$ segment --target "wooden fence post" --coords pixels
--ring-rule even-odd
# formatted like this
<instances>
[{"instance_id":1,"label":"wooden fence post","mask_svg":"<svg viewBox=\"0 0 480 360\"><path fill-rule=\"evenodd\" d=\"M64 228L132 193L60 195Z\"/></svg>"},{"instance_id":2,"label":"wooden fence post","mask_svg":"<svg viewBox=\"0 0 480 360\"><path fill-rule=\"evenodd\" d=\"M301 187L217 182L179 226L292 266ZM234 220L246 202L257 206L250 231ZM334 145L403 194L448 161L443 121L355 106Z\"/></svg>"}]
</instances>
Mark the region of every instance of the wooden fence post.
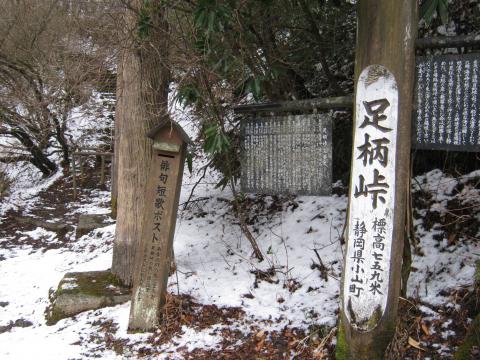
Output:
<instances>
[{"instance_id":1,"label":"wooden fence post","mask_svg":"<svg viewBox=\"0 0 480 360\"><path fill-rule=\"evenodd\" d=\"M79 155L79 159L80 173L80 182L82 186L84 183L84 171L85 159L83 155Z\"/></svg>"},{"instance_id":2,"label":"wooden fence post","mask_svg":"<svg viewBox=\"0 0 480 360\"><path fill-rule=\"evenodd\" d=\"M100 184L102 187L105 183L105 155L101 155L101 165L100 180Z\"/></svg>"},{"instance_id":3,"label":"wooden fence post","mask_svg":"<svg viewBox=\"0 0 480 360\"><path fill-rule=\"evenodd\" d=\"M342 285L341 323L339 330L336 355L338 359L383 359L386 349L394 334L401 280L401 271L408 181L410 174L411 123L415 59L414 45L417 33L417 0L359 0L357 14L358 14L355 76L354 137L347 222L347 247Z\"/></svg>"},{"instance_id":4,"label":"wooden fence post","mask_svg":"<svg viewBox=\"0 0 480 360\"><path fill-rule=\"evenodd\" d=\"M73 185L72 183L73 189L73 200L75 201L77 198L77 184L76 169L75 154L73 151L71 156L72 158L71 168L72 170L72 179Z\"/></svg>"}]
</instances>

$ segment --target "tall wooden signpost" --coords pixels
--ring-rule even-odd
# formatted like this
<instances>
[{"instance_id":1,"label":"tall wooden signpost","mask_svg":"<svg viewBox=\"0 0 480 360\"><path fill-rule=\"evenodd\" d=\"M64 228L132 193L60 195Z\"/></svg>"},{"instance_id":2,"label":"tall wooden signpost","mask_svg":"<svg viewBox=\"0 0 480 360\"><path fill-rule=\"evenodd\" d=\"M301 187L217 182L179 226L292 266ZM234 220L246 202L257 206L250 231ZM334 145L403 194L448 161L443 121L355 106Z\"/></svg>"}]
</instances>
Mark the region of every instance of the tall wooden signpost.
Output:
<instances>
[{"instance_id":1,"label":"tall wooden signpost","mask_svg":"<svg viewBox=\"0 0 480 360\"><path fill-rule=\"evenodd\" d=\"M181 127L174 122L166 121L152 130L148 135L153 141L153 155L145 196L145 213L149 216L145 219L143 234L137 250L133 283L132 300L129 323L129 330L152 330L159 325L161 307L164 305L172 251L174 233L187 144L190 140Z\"/></svg>"},{"instance_id":2,"label":"tall wooden signpost","mask_svg":"<svg viewBox=\"0 0 480 360\"><path fill-rule=\"evenodd\" d=\"M337 345L337 359L383 359L385 350L392 338L395 328L401 277L402 254L405 228L406 200L410 166L411 122L415 61L414 44L417 26L416 0L360 0L358 4L358 14L355 77L354 138L350 186L347 234L347 247L342 287L341 323Z\"/></svg>"}]
</instances>

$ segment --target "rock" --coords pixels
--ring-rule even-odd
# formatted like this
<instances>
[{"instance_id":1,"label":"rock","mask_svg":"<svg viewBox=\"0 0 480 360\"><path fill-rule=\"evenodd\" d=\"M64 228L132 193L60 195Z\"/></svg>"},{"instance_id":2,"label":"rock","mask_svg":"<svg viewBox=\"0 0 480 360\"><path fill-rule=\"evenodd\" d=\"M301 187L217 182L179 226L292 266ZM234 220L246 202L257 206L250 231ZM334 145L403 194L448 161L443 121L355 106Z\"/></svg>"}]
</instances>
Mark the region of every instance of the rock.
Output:
<instances>
[{"instance_id":1,"label":"rock","mask_svg":"<svg viewBox=\"0 0 480 360\"><path fill-rule=\"evenodd\" d=\"M84 235L85 235L94 230L98 228L104 227L109 225L113 223L109 216L104 214L83 214L79 216L78 225L76 231L76 237L77 239Z\"/></svg>"},{"instance_id":2,"label":"rock","mask_svg":"<svg viewBox=\"0 0 480 360\"><path fill-rule=\"evenodd\" d=\"M99 271L67 273L60 282L57 289L50 298L51 304L46 311L47 325L52 325L64 318L70 317L84 311L120 304L130 300L130 288L122 286L115 276L108 270L106 271Z\"/></svg>"},{"instance_id":3,"label":"rock","mask_svg":"<svg viewBox=\"0 0 480 360\"><path fill-rule=\"evenodd\" d=\"M21 319L17 319L13 324L14 327L21 327L23 328L32 326L34 324L30 321L22 318Z\"/></svg>"},{"instance_id":4,"label":"rock","mask_svg":"<svg viewBox=\"0 0 480 360\"><path fill-rule=\"evenodd\" d=\"M0 334L10 331L13 326L13 321L12 323L11 320L9 324L4 326L0 326Z\"/></svg>"},{"instance_id":5,"label":"rock","mask_svg":"<svg viewBox=\"0 0 480 360\"><path fill-rule=\"evenodd\" d=\"M23 224L30 225L43 228L49 231L58 232L56 233L65 235L68 231L73 230L72 226L68 224L55 222L49 222L41 220L36 218L25 216L16 216L15 219L19 224Z\"/></svg>"},{"instance_id":6,"label":"rock","mask_svg":"<svg viewBox=\"0 0 480 360\"><path fill-rule=\"evenodd\" d=\"M33 324L31 321L21 318L19 319L18 319L14 322L11 321L7 324L9 325L1 326L0 327L0 334L10 331L12 328L17 327L21 327L23 328L33 326Z\"/></svg>"},{"instance_id":7,"label":"rock","mask_svg":"<svg viewBox=\"0 0 480 360\"><path fill-rule=\"evenodd\" d=\"M0 301L0 307L5 307L9 305L9 302L5 301Z\"/></svg>"}]
</instances>

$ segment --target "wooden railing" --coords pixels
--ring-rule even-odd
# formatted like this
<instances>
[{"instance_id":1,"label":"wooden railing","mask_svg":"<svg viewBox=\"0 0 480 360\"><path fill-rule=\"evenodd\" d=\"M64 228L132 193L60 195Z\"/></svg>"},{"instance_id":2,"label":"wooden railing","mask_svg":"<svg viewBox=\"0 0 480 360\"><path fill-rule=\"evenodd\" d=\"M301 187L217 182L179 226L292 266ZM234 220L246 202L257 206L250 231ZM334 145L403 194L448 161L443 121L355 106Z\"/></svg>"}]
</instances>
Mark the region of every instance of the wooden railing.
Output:
<instances>
[{"instance_id":1,"label":"wooden railing","mask_svg":"<svg viewBox=\"0 0 480 360\"><path fill-rule=\"evenodd\" d=\"M78 195L78 191L77 166L76 160L78 159L78 163L80 172L80 179L83 180L85 174L84 169L85 159L92 156L100 157L101 161L100 168L100 180L99 185L101 186L105 185L105 177L106 157L113 157L114 153L112 152L103 152L83 150L83 151L72 152L72 158L71 167L73 186L73 199L76 200Z\"/></svg>"}]
</instances>

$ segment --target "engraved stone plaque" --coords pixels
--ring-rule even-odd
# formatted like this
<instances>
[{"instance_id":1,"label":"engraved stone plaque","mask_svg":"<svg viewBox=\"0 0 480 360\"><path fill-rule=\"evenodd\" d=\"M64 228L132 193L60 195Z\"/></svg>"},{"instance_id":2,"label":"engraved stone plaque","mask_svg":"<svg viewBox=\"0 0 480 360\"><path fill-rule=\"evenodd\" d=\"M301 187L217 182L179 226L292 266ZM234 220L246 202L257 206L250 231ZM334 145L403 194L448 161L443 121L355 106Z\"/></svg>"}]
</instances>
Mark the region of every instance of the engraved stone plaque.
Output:
<instances>
[{"instance_id":1,"label":"engraved stone plaque","mask_svg":"<svg viewBox=\"0 0 480 360\"><path fill-rule=\"evenodd\" d=\"M300 115L257 117L249 119L242 123L242 128L241 187L243 192L269 194L330 195L332 183L332 159L331 116L327 114L306 114Z\"/></svg>"},{"instance_id":2,"label":"engraved stone plaque","mask_svg":"<svg viewBox=\"0 0 480 360\"><path fill-rule=\"evenodd\" d=\"M413 129L413 146L422 149L430 149L468 151L480 151L480 54L449 55L422 57L417 58L416 105L416 114Z\"/></svg>"},{"instance_id":3,"label":"engraved stone plaque","mask_svg":"<svg viewBox=\"0 0 480 360\"><path fill-rule=\"evenodd\" d=\"M390 277L390 264L393 234L393 222L395 207L395 175L398 108L398 88L394 77L389 70L380 65L370 65L363 70L357 82L354 127L354 141L349 199L348 226L343 288L343 306L347 319L353 327L363 331L372 330L384 314L388 296Z\"/></svg>"}]
</instances>

